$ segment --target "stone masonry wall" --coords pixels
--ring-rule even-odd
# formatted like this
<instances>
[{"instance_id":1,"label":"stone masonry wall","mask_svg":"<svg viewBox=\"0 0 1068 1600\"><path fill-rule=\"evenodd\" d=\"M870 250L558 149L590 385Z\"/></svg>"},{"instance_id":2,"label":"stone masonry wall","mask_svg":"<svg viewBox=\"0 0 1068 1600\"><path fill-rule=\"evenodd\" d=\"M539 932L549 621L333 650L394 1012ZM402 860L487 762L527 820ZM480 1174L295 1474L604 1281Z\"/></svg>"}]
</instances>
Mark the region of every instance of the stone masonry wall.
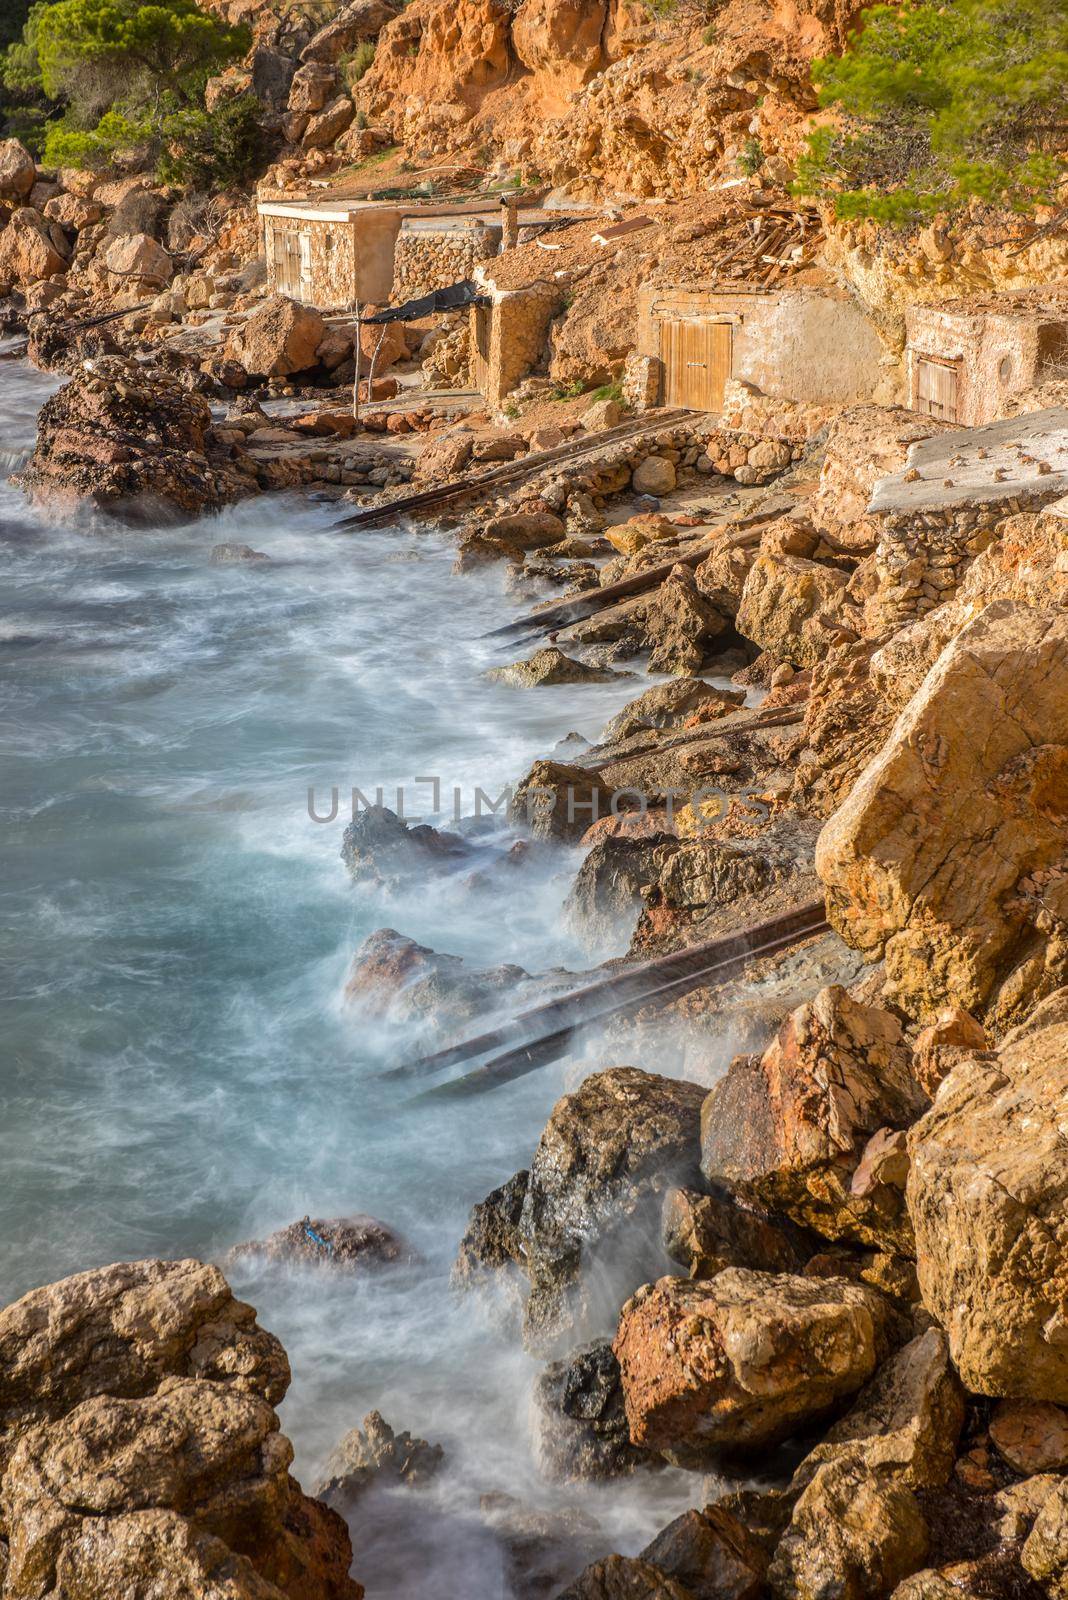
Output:
<instances>
[{"instance_id":1,"label":"stone masonry wall","mask_svg":"<svg viewBox=\"0 0 1068 1600\"><path fill-rule=\"evenodd\" d=\"M476 265L497 253L498 233L488 228L443 229L439 231L401 231L396 241L392 298L394 303L413 298L471 277Z\"/></svg>"}]
</instances>

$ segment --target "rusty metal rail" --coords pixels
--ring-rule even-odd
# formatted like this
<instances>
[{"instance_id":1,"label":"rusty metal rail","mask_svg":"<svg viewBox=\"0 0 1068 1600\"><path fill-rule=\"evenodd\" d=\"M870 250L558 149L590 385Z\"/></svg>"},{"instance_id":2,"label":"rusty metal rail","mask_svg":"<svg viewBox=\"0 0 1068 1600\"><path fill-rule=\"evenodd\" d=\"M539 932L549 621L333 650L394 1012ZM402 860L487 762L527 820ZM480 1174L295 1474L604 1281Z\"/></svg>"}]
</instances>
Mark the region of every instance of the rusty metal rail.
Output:
<instances>
[{"instance_id":1,"label":"rusty metal rail","mask_svg":"<svg viewBox=\"0 0 1068 1600\"><path fill-rule=\"evenodd\" d=\"M475 475L377 505L343 518L334 527L339 530L380 526L413 511L424 512L518 482L547 467L601 453L605 448L642 435L652 436L679 425L685 419L696 414L682 409L673 409L658 417L640 416L609 430L568 442L551 450L539 452Z\"/></svg>"},{"instance_id":2,"label":"rusty metal rail","mask_svg":"<svg viewBox=\"0 0 1068 1600\"><path fill-rule=\"evenodd\" d=\"M823 900L813 900L777 917L633 966L525 1011L498 1028L397 1067L383 1075L390 1079L425 1078L493 1051L503 1051L469 1073L424 1092L424 1096L466 1096L502 1086L564 1055L572 1038L584 1028L652 1004L671 1001L714 980L721 982L738 975L751 960L779 952L828 929Z\"/></svg>"}]
</instances>

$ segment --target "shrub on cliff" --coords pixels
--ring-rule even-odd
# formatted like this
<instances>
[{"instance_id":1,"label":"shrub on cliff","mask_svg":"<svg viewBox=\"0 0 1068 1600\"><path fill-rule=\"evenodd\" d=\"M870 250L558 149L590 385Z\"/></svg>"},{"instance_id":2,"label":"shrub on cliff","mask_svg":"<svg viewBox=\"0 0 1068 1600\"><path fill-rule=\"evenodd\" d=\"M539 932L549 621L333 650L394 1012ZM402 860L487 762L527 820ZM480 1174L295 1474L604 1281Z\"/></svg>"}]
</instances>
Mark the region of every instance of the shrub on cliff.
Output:
<instances>
[{"instance_id":1,"label":"shrub on cliff","mask_svg":"<svg viewBox=\"0 0 1068 1600\"><path fill-rule=\"evenodd\" d=\"M799 166L798 191L832 200L840 217L868 217L887 223L911 223L979 201L1020 211L1054 200L1068 173L1065 151L1068 140L1068 11L1061 0L956 0L950 4L913 0L905 4L878 4L866 10L844 56L815 62L813 72L822 103L840 113L835 126L817 129Z\"/></svg>"},{"instance_id":2,"label":"shrub on cliff","mask_svg":"<svg viewBox=\"0 0 1068 1600\"><path fill-rule=\"evenodd\" d=\"M247 49L251 37L245 27L230 27L199 9L194 0L169 0L168 5L144 4L139 0L58 0L31 7L21 38L3 56L3 80L8 87L23 94L39 93L63 113L47 126L43 153L48 164L104 165L120 150L140 151L148 161L166 144L195 142L191 118L203 117L203 91L207 78ZM243 112L230 122L220 145L235 142Z\"/></svg>"}]
</instances>

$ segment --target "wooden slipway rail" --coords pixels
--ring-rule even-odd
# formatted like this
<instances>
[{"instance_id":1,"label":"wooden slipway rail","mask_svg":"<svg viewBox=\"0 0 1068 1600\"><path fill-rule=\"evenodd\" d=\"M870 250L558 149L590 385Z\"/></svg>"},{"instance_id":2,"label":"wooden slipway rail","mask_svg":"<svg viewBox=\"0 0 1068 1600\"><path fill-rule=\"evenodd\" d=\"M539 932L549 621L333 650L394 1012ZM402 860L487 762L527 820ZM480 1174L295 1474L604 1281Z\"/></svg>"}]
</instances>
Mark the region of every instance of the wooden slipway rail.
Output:
<instances>
[{"instance_id":1,"label":"wooden slipway rail","mask_svg":"<svg viewBox=\"0 0 1068 1600\"><path fill-rule=\"evenodd\" d=\"M506 487L555 464L576 461L585 455L598 456L606 448L638 436L653 436L698 414L682 409L675 409L652 418L646 414L612 429L510 462L480 474L396 499L346 517L334 525L336 529L367 528L383 525L413 511L430 511L500 487Z\"/></svg>"},{"instance_id":2,"label":"wooden slipway rail","mask_svg":"<svg viewBox=\"0 0 1068 1600\"><path fill-rule=\"evenodd\" d=\"M564 1055L574 1035L584 1027L629 1013L651 1002L670 1002L714 980L720 983L738 975L752 959L777 953L829 928L822 899L804 903L777 917L627 968L522 1013L497 1029L392 1069L386 1078L423 1078L504 1047L503 1051L469 1073L431 1089L423 1097L467 1096L500 1087Z\"/></svg>"}]
</instances>

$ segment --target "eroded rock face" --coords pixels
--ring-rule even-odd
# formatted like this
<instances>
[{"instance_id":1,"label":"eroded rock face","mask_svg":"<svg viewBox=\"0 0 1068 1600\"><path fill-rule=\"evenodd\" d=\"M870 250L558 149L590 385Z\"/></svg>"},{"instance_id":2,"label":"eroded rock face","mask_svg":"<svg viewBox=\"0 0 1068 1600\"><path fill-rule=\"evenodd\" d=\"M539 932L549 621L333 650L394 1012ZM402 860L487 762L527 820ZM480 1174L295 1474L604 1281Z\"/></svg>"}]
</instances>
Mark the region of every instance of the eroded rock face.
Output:
<instances>
[{"instance_id":1,"label":"eroded rock face","mask_svg":"<svg viewBox=\"0 0 1068 1600\"><path fill-rule=\"evenodd\" d=\"M951 640L900 717L887 743L820 834L816 867L828 890L829 915L844 938L860 950L886 958L887 991L912 1014L927 1019L948 1004L959 1003L979 1018L1005 1025L1068 977L1068 731L1068 615L1005 602L994 603Z\"/></svg>"},{"instance_id":2,"label":"eroded rock face","mask_svg":"<svg viewBox=\"0 0 1068 1600\"><path fill-rule=\"evenodd\" d=\"M162 508L190 515L217 507L248 492L248 483L221 463L212 463L206 454L211 413L204 397L187 392L171 377L116 358L104 358L83 369L46 401L38 416L37 445L32 459L15 480L34 498L59 506L85 501L130 521L156 521Z\"/></svg>"},{"instance_id":3,"label":"eroded rock face","mask_svg":"<svg viewBox=\"0 0 1068 1600\"><path fill-rule=\"evenodd\" d=\"M225 349L226 358L236 361L248 374L265 377L282 376L307 370L316 365L316 353L326 331L323 319L315 309L274 293L232 331Z\"/></svg>"},{"instance_id":4,"label":"eroded rock face","mask_svg":"<svg viewBox=\"0 0 1068 1600\"><path fill-rule=\"evenodd\" d=\"M640 838L611 834L596 841L584 859L568 894L564 910L567 921L574 931L591 944L630 937L642 906L642 892L659 881L669 856L679 847L677 841L665 835Z\"/></svg>"},{"instance_id":5,"label":"eroded rock face","mask_svg":"<svg viewBox=\"0 0 1068 1600\"><path fill-rule=\"evenodd\" d=\"M752 1450L787 1438L800 1426L823 1416L861 1389L887 1354L901 1323L879 1292L839 1279L823 1280L729 1268L712 1279L686 1282L668 1277L644 1288L624 1306L613 1348L619 1361L632 1440L682 1465L701 1465L720 1453Z\"/></svg>"},{"instance_id":6,"label":"eroded rock face","mask_svg":"<svg viewBox=\"0 0 1068 1600\"><path fill-rule=\"evenodd\" d=\"M725 1186L756 1204L779 1212L831 1239L850 1239L895 1253L911 1253L911 1229L903 1201L907 1161L878 1161L876 1151L863 1170L861 1158L873 1134L905 1127L923 1110L927 1100L910 1074L911 1055L898 1020L890 1012L854 1001L845 990L832 985L791 1015L763 1057L739 1057L709 1095L702 1114L702 1171L709 1182Z\"/></svg>"},{"instance_id":7,"label":"eroded rock face","mask_svg":"<svg viewBox=\"0 0 1068 1600\"><path fill-rule=\"evenodd\" d=\"M693 1596L683 1585L643 1559L612 1555L589 1566L558 1596L556 1600L693 1600Z\"/></svg>"},{"instance_id":8,"label":"eroded rock face","mask_svg":"<svg viewBox=\"0 0 1068 1600\"><path fill-rule=\"evenodd\" d=\"M257 1326L253 1309L235 1300L219 1270L194 1261L145 1261L99 1269L38 1289L0 1313L0 1509L9 1544L4 1594L14 1600L36 1600L43 1595L147 1595L174 1600L359 1600L363 1590L347 1576L352 1551L344 1523L327 1508L305 1497L289 1474L293 1448L279 1430L275 1407L289 1383L288 1362L277 1340Z\"/></svg>"},{"instance_id":9,"label":"eroded rock face","mask_svg":"<svg viewBox=\"0 0 1068 1600\"><path fill-rule=\"evenodd\" d=\"M700 1108L704 1091L696 1084L665 1078L629 1067L620 1067L589 1076L577 1091L557 1101L532 1159L520 1226L531 1287L523 1331L529 1347L550 1354L565 1344L610 1331L621 1298L662 1265L656 1222L665 1189L695 1175Z\"/></svg>"},{"instance_id":10,"label":"eroded rock face","mask_svg":"<svg viewBox=\"0 0 1068 1600\"><path fill-rule=\"evenodd\" d=\"M997 1054L974 1052L944 1080L933 1107L911 1131L908 1204L915 1229L919 1280L924 1303L947 1331L953 1358L967 1387L979 1394L1068 1403L1068 1168L1064 1148L1064 1123L1068 1108L1068 989L1061 989L1036 1009L1028 1023L1008 1034Z\"/></svg>"},{"instance_id":11,"label":"eroded rock face","mask_svg":"<svg viewBox=\"0 0 1068 1600\"><path fill-rule=\"evenodd\" d=\"M736 621L739 632L779 659L801 667L812 667L823 657L831 636L820 620L824 615L836 621L848 575L834 567L790 555L760 554L748 571L740 599Z\"/></svg>"},{"instance_id":12,"label":"eroded rock face","mask_svg":"<svg viewBox=\"0 0 1068 1600\"><path fill-rule=\"evenodd\" d=\"M648 671L690 676L702 667L712 641L726 631L728 622L700 592L690 569L679 565L640 607L645 644L651 649Z\"/></svg>"}]
</instances>

